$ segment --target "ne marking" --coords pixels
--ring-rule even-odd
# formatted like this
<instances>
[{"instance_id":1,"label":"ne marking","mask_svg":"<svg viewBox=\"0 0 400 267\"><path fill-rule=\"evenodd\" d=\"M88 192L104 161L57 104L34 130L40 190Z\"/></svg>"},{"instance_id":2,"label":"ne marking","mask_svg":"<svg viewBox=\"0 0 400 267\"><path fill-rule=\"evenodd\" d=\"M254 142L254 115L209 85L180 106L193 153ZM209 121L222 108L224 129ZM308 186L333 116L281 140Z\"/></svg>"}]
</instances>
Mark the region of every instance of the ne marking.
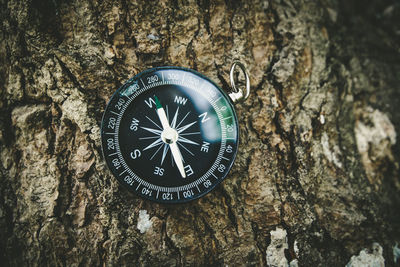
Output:
<instances>
[{"instance_id":1,"label":"ne marking","mask_svg":"<svg viewBox=\"0 0 400 267\"><path fill-rule=\"evenodd\" d=\"M222 156L221 158L225 160L229 161L229 159L225 157Z\"/></svg>"},{"instance_id":2,"label":"ne marking","mask_svg":"<svg viewBox=\"0 0 400 267\"><path fill-rule=\"evenodd\" d=\"M136 192L139 188L142 182L140 182L137 187L136 190Z\"/></svg>"},{"instance_id":3,"label":"ne marking","mask_svg":"<svg viewBox=\"0 0 400 267\"><path fill-rule=\"evenodd\" d=\"M228 116L230 117L222 118L225 120L232 118L232 116Z\"/></svg>"},{"instance_id":4,"label":"ne marking","mask_svg":"<svg viewBox=\"0 0 400 267\"><path fill-rule=\"evenodd\" d=\"M218 177L213 173L212 172L212 176L216 178L215 179L219 180L218 179Z\"/></svg>"},{"instance_id":5,"label":"ne marking","mask_svg":"<svg viewBox=\"0 0 400 267\"><path fill-rule=\"evenodd\" d=\"M196 187L200 194L200 192L201 192L197 184Z\"/></svg>"},{"instance_id":6,"label":"ne marking","mask_svg":"<svg viewBox=\"0 0 400 267\"><path fill-rule=\"evenodd\" d=\"M111 135L115 135L117 133L106 133L104 134Z\"/></svg>"},{"instance_id":7,"label":"ne marking","mask_svg":"<svg viewBox=\"0 0 400 267\"><path fill-rule=\"evenodd\" d=\"M159 194L159 190L158 188L156 197L158 200Z\"/></svg>"},{"instance_id":8,"label":"ne marking","mask_svg":"<svg viewBox=\"0 0 400 267\"><path fill-rule=\"evenodd\" d=\"M142 79L139 80L142 82L142 83L144 87L146 87Z\"/></svg>"},{"instance_id":9,"label":"ne marking","mask_svg":"<svg viewBox=\"0 0 400 267\"><path fill-rule=\"evenodd\" d=\"M109 112L111 113L118 116L121 115L119 113L112 111Z\"/></svg>"},{"instance_id":10,"label":"ne marking","mask_svg":"<svg viewBox=\"0 0 400 267\"><path fill-rule=\"evenodd\" d=\"M119 153L117 152L107 155L109 156L113 156Z\"/></svg>"}]
</instances>

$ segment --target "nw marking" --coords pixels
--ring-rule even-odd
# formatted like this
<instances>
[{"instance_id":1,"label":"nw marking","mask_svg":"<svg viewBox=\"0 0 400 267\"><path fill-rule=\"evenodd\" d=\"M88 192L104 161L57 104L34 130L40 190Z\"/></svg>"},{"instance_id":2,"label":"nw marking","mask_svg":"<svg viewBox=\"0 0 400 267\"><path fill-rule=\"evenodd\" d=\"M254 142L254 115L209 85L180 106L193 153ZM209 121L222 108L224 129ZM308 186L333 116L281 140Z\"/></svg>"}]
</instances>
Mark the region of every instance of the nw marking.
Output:
<instances>
[{"instance_id":1,"label":"nw marking","mask_svg":"<svg viewBox=\"0 0 400 267\"><path fill-rule=\"evenodd\" d=\"M187 101L187 98L186 98L179 96L175 96L174 102L179 103L177 104L185 105Z\"/></svg>"}]
</instances>

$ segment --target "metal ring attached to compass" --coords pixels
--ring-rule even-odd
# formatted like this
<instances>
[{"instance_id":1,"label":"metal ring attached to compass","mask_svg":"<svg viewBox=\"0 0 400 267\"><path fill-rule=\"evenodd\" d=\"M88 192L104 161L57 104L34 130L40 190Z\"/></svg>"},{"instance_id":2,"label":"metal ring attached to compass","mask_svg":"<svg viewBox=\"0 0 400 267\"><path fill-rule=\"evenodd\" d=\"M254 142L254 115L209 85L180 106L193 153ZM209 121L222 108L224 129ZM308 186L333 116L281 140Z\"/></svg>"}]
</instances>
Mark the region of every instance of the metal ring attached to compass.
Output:
<instances>
[{"instance_id":1,"label":"metal ring attached to compass","mask_svg":"<svg viewBox=\"0 0 400 267\"><path fill-rule=\"evenodd\" d=\"M247 99L250 93L250 80L249 75L245 67L242 63L238 61L234 61L231 67L230 72L230 80L233 93L232 91L229 95L229 96L232 100L234 102L242 101ZM245 77L246 83L245 87L245 91L243 94L243 90L241 88L237 89L235 82L234 75L235 67L238 66L242 71Z\"/></svg>"}]
</instances>

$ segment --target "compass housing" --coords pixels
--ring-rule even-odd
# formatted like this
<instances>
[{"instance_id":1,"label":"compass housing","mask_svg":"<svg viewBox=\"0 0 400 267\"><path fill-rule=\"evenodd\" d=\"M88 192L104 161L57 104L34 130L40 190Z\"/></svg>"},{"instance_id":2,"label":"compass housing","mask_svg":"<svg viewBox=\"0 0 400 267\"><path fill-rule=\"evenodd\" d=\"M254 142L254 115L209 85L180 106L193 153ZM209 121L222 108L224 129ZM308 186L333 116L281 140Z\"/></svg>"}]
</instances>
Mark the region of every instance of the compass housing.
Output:
<instances>
[{"instance_id":1,"label":"compass housing","mask_svg":"<svg viewBox=\"0 0 400 267\"><path fill-rule=\"evenodd\" d=\"M228 96L210 79L193 70L180 67L159 67L146 70L131 78L113 94L107 106L103 116L101 128L102 149L104 158L110 170L117 180L130 191L146 199L162 203L181 203L190 201L203 196L212 190L224 180L232 166L236 156L239 140L239 132L237 118L233 105ZM160 116L163 112L167 116L164 120Z\"/></svg>"}]
</instances>

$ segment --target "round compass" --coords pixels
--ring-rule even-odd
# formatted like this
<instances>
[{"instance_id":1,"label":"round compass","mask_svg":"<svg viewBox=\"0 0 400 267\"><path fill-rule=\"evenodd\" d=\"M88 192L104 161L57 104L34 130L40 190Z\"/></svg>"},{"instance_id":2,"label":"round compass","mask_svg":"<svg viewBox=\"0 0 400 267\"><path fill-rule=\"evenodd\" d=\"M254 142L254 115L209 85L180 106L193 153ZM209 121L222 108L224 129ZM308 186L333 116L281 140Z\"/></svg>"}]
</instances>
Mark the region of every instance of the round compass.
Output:
<instances>
[{"instance_id":1,"label":"round compass","mask_svg":"<svg viewBox=\"0 0 400 267\"><path fill-rule=\"evenodd\" d=\"M104 157L110 170L117 179L131 191L147 199L159 202L176 203L189 201L200 197L209 192L224 179L231 168L236 155L238 144L238 127L237 118L232 103L225 93L214 83L206 77L192 70L178 67L161 67L144 71L131 79L114 93L103 115L101 135Z\"/></svg>"}]
</instances>

